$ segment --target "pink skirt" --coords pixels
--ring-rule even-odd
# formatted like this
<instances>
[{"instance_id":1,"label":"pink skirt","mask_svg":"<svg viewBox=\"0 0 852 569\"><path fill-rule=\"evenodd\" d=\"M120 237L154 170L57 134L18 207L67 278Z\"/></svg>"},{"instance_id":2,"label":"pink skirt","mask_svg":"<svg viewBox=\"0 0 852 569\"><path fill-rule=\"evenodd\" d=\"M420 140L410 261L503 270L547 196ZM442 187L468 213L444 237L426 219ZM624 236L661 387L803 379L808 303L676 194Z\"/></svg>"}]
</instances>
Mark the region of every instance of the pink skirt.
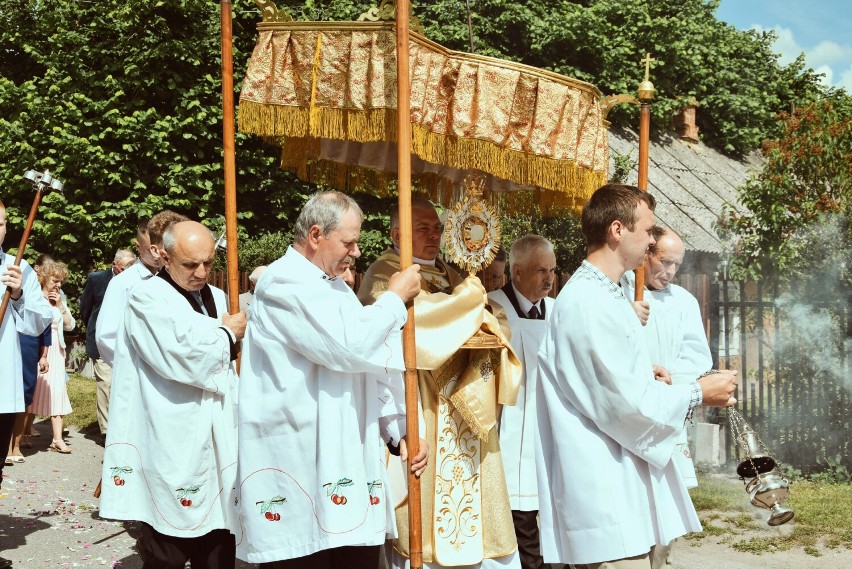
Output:
<instances>
[{"instance_id":1,"label":"pink skirt","mask_svg":"<svg viewBox=\"0 0 852 569\"><path fill-rule=\"evenodd\" d=\"M45 374L39 374L37 380L32 404L28 407L27 411L40 416L53 416L70 414L72 410L66 387L65 351L56 344L52 344L48 349L49 371Z\"/></svg>"}]
</instances>

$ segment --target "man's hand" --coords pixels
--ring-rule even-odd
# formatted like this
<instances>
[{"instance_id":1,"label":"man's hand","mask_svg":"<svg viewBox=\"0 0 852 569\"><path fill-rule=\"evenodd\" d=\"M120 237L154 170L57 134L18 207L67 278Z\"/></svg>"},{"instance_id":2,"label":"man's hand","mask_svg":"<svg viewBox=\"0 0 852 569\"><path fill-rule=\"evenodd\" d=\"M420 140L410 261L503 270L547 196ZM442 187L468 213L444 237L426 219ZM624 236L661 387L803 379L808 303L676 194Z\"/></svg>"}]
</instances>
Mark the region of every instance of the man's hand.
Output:
<instances>
[{"instance_id":1,"label":"man's hand","mask_svg":"<svg viewBox=\"0 0 852 569\"><path fill-rule=\"evenodd\" d=\"M390 277L387 290L396 294L406 303L418 295L421 290L421 285L419 272L421 266L415 263L410 266L403 271L395 273Z\"/></svg>"},{"instance_id":2,"label":"man's hand","mask_svg":"<svg viewBox=\"0 0 852 569\"><path fill-rule=\"evenodd\" d=\"M698 381L702 389L703 401L703 405L713 407L727 407L735 405L737 401L733 394L736 388L737 371L729 371L725 370L702 377Z\"/></svg>"},{"instance_id":3,"label":"man's hand","mask_svg":"<svg viewBox=\"0 0 852 569\"><path fill-rule=\"evenodd\" d=\"M634 301L632 304L633 308L637 315L640 321L643 326L647 325L649 317L650 311L650 306L648 302L644 300L640 301Z\"/></svg>"},{"instance_id":4,"label":"man's hand","mask_svg":"<svg viewBox=\"0 0 852 569\"><path fill-rule=\"evenodd\" d=\"M222 319L222 325L227 327L234 335L239 342L244 337L247 324L247 314L244 312L239 312L234 314L226 314Z\"/></svg>"},{"instance_id":5,"label":"man's hand","mask_svg":"<svg viewBox=\"0 0 852 569\"><path fill-rule=\"evenodd\" d=\"M38 369L39 373L44 374L49 371L49 363L46 355L40 357L38 364Z\"/></svg>"},{"instance_id":6,"label":"man's hand","mask_svg":"<svg viewBox=\"0 0 852 569\"><path fill-rule=\"evenodd\" d=\"M653 367L654 375L654 380L662 382L671 385L672 381L669 371L661 366L655 365L651 367Z\"/></svg>"},{"instance_id":7,"label":"man's hand","mask_svg":"<svg viewBox=\"0 0 852 569\"><path fill-rule=\"evenodd\" d=\"M416 477L419 478L426 468L428 461L428 445L427 441L421 438L419 445L418 453L411 462L410 466ZM403 462L408 460L408 451L405 437L403 437L400 442L400 458Z\"/></svg>"},{"instance_id":8,"label":"man's hand","mask_svg":"<svg viewBox=\"0 0 852 569\"><path fill-rule=\"evenodd\" d=\"M7 269L0 278L0 283L9 288L11 292L11 297L13 300L17 300L21 297L22 291L22 281L23 283L22 273L20 267L16 265L7 265Z\"/></svg>"}]
</instances>

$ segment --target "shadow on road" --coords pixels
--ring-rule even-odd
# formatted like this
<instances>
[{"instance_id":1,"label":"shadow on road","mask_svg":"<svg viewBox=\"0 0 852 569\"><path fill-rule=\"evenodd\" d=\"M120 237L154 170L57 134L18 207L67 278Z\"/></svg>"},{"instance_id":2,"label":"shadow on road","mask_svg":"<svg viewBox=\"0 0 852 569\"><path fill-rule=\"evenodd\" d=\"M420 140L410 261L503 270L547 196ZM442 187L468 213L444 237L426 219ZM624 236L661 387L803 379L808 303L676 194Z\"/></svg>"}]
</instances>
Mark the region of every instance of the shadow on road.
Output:
<instances>
[{"instance_id":1,"label":"shadow on road","mask_svg":"<svg viewBox=\"0 0 852 569\"><path fill-rule=\"evenodd\" d=\"M14 550L27 544L28 537L33 533L50 527L49 524L37 518L41 516L16 516L0 514L0 556L4 552Z\"/></svg>"}]
</instances>

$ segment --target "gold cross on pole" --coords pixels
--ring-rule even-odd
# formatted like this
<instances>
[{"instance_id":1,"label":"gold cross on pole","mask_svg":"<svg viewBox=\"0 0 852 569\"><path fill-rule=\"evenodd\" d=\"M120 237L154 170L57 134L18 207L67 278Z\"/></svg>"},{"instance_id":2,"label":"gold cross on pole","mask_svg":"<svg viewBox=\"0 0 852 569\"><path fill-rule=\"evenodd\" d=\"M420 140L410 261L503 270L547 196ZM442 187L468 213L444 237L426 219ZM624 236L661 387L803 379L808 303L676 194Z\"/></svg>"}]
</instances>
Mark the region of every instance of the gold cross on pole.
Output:
<instances>
[{"instance_id":1,"label":"gold cross on pole","mask_svg":"<svg viewBox=\"0 0 852 569\"><path fill-rule=\"evenodd\" d=\"M646 53L646 58L640 61L645 64L645 82L649 81L650 67L651 62L657 61L655 58L651 58L650 53Z\"/></svg>"}]
</instances>

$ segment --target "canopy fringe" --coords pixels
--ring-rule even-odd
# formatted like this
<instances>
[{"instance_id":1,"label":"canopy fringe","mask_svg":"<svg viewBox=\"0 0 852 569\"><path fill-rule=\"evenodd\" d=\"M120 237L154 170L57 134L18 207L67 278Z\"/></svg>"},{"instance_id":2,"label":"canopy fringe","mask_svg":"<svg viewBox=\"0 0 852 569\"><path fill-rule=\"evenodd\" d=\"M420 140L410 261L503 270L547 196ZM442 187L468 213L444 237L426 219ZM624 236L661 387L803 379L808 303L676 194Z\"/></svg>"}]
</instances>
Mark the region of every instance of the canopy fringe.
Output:
<instances>
[{"instance_id":1,"label":"canopy fringe","mask_svg":"<svg viewBox=\"0 0 852 569\"><path fill-rule=\"evenodd\" d=\"M335 166L325 164L309 173L308 164L320 158L320 138L361 142L396 141L395 113L394 109L342 110L312 107L308 109L243 101L239 109L239 122L241 131L284 140L281 167L293 171L303 180L330 184L336 187L351 188L350 174L367 168L342 164ZM499 147L488 141L454 137L433 133L418 125L412 125L412 151L425 161L462 170L476 169L519 184L553 191L555 195L539 192L542 206L578 210L598 187L605 183L607 174L580 167L572 160L559 160ZM431 175L421 175L417 177L428 189L430 194L452 193L453 183L441 183ZM369 189L384 193L389 180L395 180L395 175L371 176L372 183L380 184ZM365 174L356 173L356 179L365 179Z\"/></svg>"}]
</instances>

